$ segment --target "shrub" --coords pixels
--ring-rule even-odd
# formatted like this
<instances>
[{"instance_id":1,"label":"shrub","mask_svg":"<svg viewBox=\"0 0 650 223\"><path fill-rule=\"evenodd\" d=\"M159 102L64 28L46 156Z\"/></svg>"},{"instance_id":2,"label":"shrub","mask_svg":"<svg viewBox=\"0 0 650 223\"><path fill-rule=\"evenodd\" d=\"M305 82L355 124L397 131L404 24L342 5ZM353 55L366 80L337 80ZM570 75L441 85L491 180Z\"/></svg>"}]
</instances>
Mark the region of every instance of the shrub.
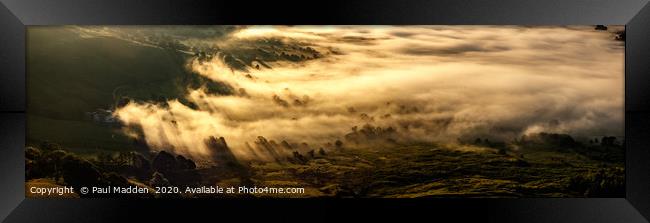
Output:
<instances>
[{"instance_id":1,"label":"shrub","mask_svg":"<svg viewBox=\"0 0 650 223\"><path fill-rule=\"evenodd\" d=\"M625 174L623 168L602 168L596 171L590 171L583 175L574 176L570 179L568 188L581 193L586 197L619 197L624 195L625 191L625 180L624 178Z\"/></svg>"},{"instance_id":2,"label":"shrub","mask_svg":"<svg viewBox=\"0 0 650 223\"><path fill-rule=\"evenodd\" d=\"M42 154L40 150L33 147L26 147L25 155L26 159L33 160L37 160L41 158Z\"/></svg>"}]
</instances>

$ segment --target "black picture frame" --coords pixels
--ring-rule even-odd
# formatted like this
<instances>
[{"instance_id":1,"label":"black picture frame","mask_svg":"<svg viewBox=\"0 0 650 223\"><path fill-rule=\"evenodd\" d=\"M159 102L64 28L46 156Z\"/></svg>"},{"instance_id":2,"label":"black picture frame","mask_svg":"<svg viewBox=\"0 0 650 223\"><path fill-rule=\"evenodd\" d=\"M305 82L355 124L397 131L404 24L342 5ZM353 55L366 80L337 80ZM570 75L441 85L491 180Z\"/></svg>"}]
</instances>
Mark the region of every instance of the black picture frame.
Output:
<instances>
[{"instance_id":1,"label":"black picture frame","mask_svg":"<svg viewBox=\"0 0 650 223\"><path fill-rule=\"evenodd\" d=\"M351 217L371 218L398 217L403 220L430 219L478 220L493 222L647 222L650 217L650 134L650 45L650 9L646 0L591 1L571 0L533 0L475 1L459 0L429 1L425 0L395 1L348 0L303 2L194 1L149 0L141 1L115 0L0 0L0 218L7 222L100 222L129 221L135 217L144 217L152 221L157 218L182 217L187 221L191 218L225 218L246 219L251 218L291 220L346 220ZM603 24L626 25L625 72L626 194L625 198L530 198L508 199L366 199L230 200L170 200L166 199L146 200L96 199L26 199L24 194L24 161L26 96L25 92L25 27L33 25L164 25L213 24L421 24L563 25L576 24L586 25Z\"/></svg>"}]
</instances>

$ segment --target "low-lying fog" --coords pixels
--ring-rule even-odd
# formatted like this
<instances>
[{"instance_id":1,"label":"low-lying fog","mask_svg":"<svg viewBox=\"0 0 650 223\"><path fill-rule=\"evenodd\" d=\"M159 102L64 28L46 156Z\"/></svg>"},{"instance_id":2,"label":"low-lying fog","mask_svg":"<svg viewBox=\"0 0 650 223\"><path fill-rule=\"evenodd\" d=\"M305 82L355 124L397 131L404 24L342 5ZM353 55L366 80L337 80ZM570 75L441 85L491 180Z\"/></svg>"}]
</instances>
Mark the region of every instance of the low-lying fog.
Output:
<instances>
[{"instance_id":1,"label":"low-lying fog","mask_svg":"<svg viewBox=\"0 0 650 223\"><path fill-rule=\"evenodd\" d=\"M230 68L220 52L208 60L191 59L187 63L187 69L214 80L231 86L234 91L231 95L210 94L203 89L193 90L185 97L198 106L194 109L174 100L165 105L142 102L133 102L115 111L115 115L127 125L142 127L145 141L153 148L167 149L194 157L208 156L210 152L203 142L210 136L223 137L237 157L248 157L246 143L253 143L260 136L279 142L300 143L305 142L317 148L343 138L353 127L367 125L395 129L397 142L454 142L458 139L481 137L497 140L509 140L527 133L546 132L567 133L577 138L607 135L623 136L624 76L624 43L614 39L614 31L624 28L610 26L608 31L595 30L593 26L569 27L471 26L381 26L255 27L238 27L214 36L205 35L183 39L182 44L212 45L219 49L255 47L255 41L278 40L282 52L295 52L298 63L285 60L248 62L233 56L249 67L242 69ZM293 50L294 46L316 50L319 56L309 55L308 50ZM259 53L268 53L265 47Z\"/></svg>"}]
</instances>

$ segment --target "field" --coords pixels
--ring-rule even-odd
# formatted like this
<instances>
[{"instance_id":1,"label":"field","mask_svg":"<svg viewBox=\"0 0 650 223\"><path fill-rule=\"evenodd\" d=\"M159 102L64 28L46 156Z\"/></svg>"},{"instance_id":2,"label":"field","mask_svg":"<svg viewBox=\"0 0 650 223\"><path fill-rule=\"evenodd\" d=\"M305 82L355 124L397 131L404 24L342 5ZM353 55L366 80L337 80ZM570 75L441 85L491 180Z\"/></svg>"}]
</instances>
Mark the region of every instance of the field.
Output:
<instances>
[{"instance_id":1,"label":"field","mask_svg":"<svg viewBox=\"0 0 650 223\"><path fill-rule=\"evenodd\" d=\"M525 149L505 152L493 148L474 145L414 145L410 146L393 146L379 149L367 148L343 149L310 155L306 153L300 161L288 156L279 162L238 162L234 165L205 166L183 172L157 169L155 162L152 169L165 173L174 186L195 186L206 185L226 187L243 185L261 187L286 188L304 188L304 194L256 194L251 196L266 197L375 197L400 198L429 197L619 197L624 191L623 164L622 160L604 163L572 149L556 150ZM130 182L139 184L150 185L147 180L152 171L150 165L138 166L132 162L124 162L123 166L107 165L101 158L85 156L94 165L93 170L104 175L110 171L116 171L128 177ZM623 154L622 147L608 148L607 154ZM131 169L144 168L145 176L140 176ZM194 179L186 179L178 174L196 175ZM183 197L204 197L205 195L184 194ZM120 155L114 156L110 159L119 159ZM236 195L246 197L252 195Z\"/></svg>"}]
</instances>

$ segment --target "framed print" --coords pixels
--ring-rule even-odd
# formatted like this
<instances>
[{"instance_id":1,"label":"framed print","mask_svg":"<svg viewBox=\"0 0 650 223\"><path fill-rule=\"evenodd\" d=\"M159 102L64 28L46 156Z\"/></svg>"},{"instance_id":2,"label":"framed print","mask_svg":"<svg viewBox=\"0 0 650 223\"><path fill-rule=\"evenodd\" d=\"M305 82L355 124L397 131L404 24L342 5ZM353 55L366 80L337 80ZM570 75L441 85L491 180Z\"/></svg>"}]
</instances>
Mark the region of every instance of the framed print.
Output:
<instances>
[{"instance_id":1,"label":"framed print","mask_svg":"<svg viewBox=\"0 0 650 223\"><path fill-rule=\"evenodd\" d=\"M301 219L341 214L379 218L402 216L415 219L431 215L469 220L520 222L646 222L650 215L648 131L647 42L650 12L645 1L545 1L506 1L495 3L472 1L391 1L319 2L310 7L293 3L263 3L188 1L3 1L0 10L0 71L0 100L2 135L2 217L8 222L75 221L88 222L121 221L132 216L158 218L179 214L189 219L210 217L216 208L224 215L257 217L284 216Z\"/></svg>"}]
</instances>

